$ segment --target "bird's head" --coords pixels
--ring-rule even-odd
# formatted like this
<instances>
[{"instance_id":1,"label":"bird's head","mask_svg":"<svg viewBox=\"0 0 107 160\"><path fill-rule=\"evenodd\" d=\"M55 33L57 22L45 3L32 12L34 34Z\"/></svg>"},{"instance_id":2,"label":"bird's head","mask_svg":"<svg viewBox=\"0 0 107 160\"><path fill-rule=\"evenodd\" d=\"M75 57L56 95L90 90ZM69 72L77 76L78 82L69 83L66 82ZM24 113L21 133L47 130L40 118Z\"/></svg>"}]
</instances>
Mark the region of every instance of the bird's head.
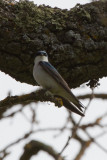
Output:
<instances>
[{"instance_id":1,"label":"bird's head","mask_svg":"<svg viewBox=\"0 0 107 160\"><path fill-rule=\"evenodd\" d=\"M34 56L34 62L44 61L48 61L48 55L46 51L37 51L35 55Z\"/></svg>"},{"instance_id":2,"label":"bird's head","mask_svg":"<svg viewBox=\"0 0 107 160\"><path fill-rule=\"evenodd\" d=\"M35 57L39 56L43 56L48 57L48 55L46 51L37 51L37 54L36 52Z\"/></svg>"}]
</instances>

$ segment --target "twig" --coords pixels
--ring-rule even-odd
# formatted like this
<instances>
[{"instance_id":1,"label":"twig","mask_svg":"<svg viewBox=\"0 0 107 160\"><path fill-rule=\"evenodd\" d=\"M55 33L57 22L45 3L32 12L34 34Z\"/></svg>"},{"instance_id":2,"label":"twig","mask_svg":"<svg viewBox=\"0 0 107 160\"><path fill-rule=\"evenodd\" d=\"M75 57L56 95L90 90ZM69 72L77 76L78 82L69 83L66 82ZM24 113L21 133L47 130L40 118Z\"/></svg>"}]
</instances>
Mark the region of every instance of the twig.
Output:
<instances>
[{"instance_id":1,"label":"twig","mask_svg":"<svg viewBox=\"0 0 107 160\"><path fill-rule=\"evenodd\" d=\"M69 136L67 141L59 154L60 155L61 155L69 144L70 140L75 137L77 129L78 129L83 117L81 117L79 121L74 128L72 134L72 136ZM84 112L85 115L86 111L88 108L93 98L93 89L92 92L90 99L88 103L85 111Z\"/></svg>"},{"instance_id":2,"label":"twig","mask_svg":"<svg viewBox=\"0 0 107 160\"><path fill-rule=\"evenodd\" d=\"M92 143L93 142L103 151L107 154L107 149L106 149L101 145L93 138L91 137L89 133L85 130L85 132L88 136L90 139L91 141L92 139ZM97 138L98 138L98 137L97 136Z\"/></svg>"},{"instance_id":3,"label":"twig","mask_svg":"<svg viewBox=\"0 0 107 160\"><path fill-rule=\"evenodd\" d=\"M100 93L96 94L98 93L94 94L94 98L99 99L107 100L107 94ZM77 96L78 99L90 99L91 94L87 94L83 95Z\"/></svg>"},{"instance_id":4,"label":"twig","mask_svg":"<svg viewBox=\"0 0 107 160\"><path fill-rule=\"evenodd\" d=\"M63 128L41 128L43 129L31 130L22 137L12 143L8 145L2 150L1 149L0 153L2 153L8 149L10 147L11 147L16 144L27 138L32 134L41 132L54 131L59 131ZM67 130L71 130L71 128L66 128Z\"/></svg>"}]
</instances>

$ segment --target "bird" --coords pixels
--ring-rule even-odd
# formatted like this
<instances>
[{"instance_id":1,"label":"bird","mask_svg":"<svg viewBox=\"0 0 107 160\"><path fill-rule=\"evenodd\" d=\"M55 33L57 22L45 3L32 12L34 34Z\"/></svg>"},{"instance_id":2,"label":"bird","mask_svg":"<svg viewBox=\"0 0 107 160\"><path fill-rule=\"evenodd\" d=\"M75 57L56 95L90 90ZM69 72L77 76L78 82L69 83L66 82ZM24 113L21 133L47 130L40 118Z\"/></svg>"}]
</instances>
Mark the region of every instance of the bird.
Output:
<instances>
[{"instance_id":1,"label":"bird","mask_svg":"<svg viewBox=\"0 0 107 160\"><path fill-rule=\"evenodd\" d=\"M34 59L33 76L34 78L37 83L52 94L54 96L61 99L64 106L66 108L70 111L75 113L81 116L84 116L83 109L85 108L81 102L75 97L67 83L54 67L51 64L48 60L48 55L46 51L37 51L34 55Z\"/></svg>"}]
</instances>

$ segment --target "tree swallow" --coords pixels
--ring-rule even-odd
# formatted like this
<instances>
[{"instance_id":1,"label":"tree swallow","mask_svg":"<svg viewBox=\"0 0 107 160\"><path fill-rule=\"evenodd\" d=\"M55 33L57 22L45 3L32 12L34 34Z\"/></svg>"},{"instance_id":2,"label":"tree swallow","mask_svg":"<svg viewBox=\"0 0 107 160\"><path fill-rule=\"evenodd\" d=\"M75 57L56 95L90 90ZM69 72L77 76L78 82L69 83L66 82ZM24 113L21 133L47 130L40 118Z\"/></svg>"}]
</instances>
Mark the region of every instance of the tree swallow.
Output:
<instances>
[{"instance_id":1,"label":"tree swallow","mask_svg":"<svg viewBox=\"0 0 107 160\"><path fill-rule=\"evenodd\" d=\"M38 84L44 88L45 89L52 93L55 97L60 97L65 107L71 111L82 116L84 116L84 114L82 108L84 108L84 107L81 103L74 95L71 91L68 85L62 77L58 72L48 61L48 54L44 51L38 51L35 55L34 63L33 74L34 78Z\"/></svg>"}]
</instances>

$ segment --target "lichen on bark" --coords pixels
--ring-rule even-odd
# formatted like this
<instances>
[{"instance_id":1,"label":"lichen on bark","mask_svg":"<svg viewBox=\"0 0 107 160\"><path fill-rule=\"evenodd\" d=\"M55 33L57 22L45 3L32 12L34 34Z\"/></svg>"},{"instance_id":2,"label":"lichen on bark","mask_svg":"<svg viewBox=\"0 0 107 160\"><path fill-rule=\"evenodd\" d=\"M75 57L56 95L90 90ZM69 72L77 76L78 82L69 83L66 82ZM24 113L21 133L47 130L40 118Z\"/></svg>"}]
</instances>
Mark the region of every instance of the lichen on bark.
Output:
<instances>
[{"instance_id":1,"label":"lichen on bark","mask_svg":"<svg viewBox=\"0 0 107 160\"><path fill-rule=\"evenodd\" d=\"M51 63L55 66L71 87L76 87L85 82L91 79L101 78L107 75L107 70L104 68L107 68L107 2L94 2L89 4L83 5L78 5L73 8L69 10L64 10L57 8L53 8L44 5L38 6L30 2L20 2L13 5L4 3L5 2L0 1L0 70L8 74L14 78L18 81L27 83L35 85L32 74L33 62L33 55L36 51L41 50L46 50L49 54L49 59Z\"/></svg>"}]
</instances>

